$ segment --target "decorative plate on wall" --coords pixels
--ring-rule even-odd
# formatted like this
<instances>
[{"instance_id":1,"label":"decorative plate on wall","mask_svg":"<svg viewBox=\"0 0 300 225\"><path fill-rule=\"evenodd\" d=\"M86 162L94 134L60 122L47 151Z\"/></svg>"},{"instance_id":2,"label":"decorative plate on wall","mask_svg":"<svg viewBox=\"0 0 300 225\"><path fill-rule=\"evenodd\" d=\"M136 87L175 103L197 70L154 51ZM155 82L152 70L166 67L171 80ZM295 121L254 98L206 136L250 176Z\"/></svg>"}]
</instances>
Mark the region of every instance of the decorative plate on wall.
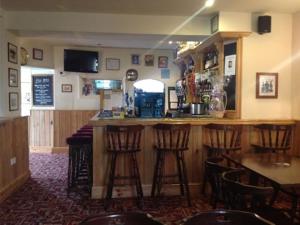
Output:
<instances>
[{"instance_id":1,"label":"decorative plate on wall","mask_svg":"<svg viewBox=\"0 0 300 225\"><path fill-rule=\"evenodd\" d=\"M129 81L133 81L137 80L138 76L138 71L134 69L130 69L126 71L126 79Z\"/></svg>"}]
</instances>

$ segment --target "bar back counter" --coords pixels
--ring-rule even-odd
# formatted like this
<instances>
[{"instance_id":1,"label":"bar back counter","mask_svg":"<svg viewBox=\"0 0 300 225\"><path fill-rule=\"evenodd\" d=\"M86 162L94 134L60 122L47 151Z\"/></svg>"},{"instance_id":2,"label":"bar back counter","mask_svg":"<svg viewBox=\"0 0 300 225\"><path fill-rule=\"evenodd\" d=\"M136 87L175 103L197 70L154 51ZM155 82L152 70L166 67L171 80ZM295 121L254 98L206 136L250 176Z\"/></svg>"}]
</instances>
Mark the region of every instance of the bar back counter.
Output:
<instances>
[{"instance_id":1,"label":"bar back counter","mask_svg":"<svg viewBox=\"0 0 300 225\"><path fill-rule=\"evenodd\" d=\"M300 135L300 126L298 121L290 120L248 120L238 119L190 118L174 118L152 119L126 118L127 119L99 119L96 115L88 123L94 127L93 132L94 136L93 145L93 179L92 198L103 198L105 194L108 177L108 162L109 158L105 146L105 125L133 125L140 124L146 126L142 133L141 142L141 151L138 156L138 161L144 195L148 196L150 195L156 156L153 148L155 137L153 126L158 123L166 123L177 124L188 123L192 125L189 143L189 149L185 154L185 158L191 195L199 195L203 178L204 161L206 158L206 152L203 146L204 143L207 143L205 132L203 132L203 126L210 123L225 124L239 124L243 125L242 136L242 151L250 150L251 144L257 142L258 137L257 132L253 127L253 125L264 123L275 124L294 124L292 139L292 145L291 154L298 154L300 152L296 147L299 141L296 137ZM124 185L114 189L113 196L124 197L134 195L135 192L132 186ZM128 172L129 167L127 161L121 159L117 167L116 174L122 176ZM169 185L164 185L162 192L167 195L179 194L179 185ZM166 162L165 173L176 170L176 162L167 158Z\"/></svg>"}]
</instances>

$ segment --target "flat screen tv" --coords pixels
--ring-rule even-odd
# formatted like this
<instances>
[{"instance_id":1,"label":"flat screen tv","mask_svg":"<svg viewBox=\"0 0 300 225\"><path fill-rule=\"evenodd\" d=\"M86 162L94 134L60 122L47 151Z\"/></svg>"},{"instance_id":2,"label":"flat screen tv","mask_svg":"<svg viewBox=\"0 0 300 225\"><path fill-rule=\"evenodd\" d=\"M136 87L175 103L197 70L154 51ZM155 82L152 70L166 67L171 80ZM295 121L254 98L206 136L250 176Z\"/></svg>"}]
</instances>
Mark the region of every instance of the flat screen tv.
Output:
<instances>
[{"instance_id":1,"label":"flat screen tv","mask_svg":"<svg viewBox=\"0 0 300 225\"><path fill-rule=\"evenodd\" d=\"M64 52L64 71L72 72L93 73L97 73L98 71L98 52L93 51L89 51L75 50L65 49Z\"/></svg>"}]
</instances>

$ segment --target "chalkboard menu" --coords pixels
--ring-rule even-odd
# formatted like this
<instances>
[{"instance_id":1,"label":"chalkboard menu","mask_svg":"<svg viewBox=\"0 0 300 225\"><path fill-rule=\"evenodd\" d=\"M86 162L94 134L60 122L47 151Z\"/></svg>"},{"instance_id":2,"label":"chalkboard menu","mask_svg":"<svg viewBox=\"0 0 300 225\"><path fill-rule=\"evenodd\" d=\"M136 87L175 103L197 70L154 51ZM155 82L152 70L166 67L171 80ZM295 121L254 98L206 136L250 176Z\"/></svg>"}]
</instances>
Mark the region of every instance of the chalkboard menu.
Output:
<instances>
[{"instance_id":1,"label":"chalkboard menu","mask_svg":"<svg viewBox=\"0 0 300 225\"><path fill-rule=\"evenodd\" d=\"M49 76L45 75L47 76L33 76L32 80L33 94L33 105L36 106L52 106L54 105L53 96L53 75Z\"/></svg>"}]
</instances>

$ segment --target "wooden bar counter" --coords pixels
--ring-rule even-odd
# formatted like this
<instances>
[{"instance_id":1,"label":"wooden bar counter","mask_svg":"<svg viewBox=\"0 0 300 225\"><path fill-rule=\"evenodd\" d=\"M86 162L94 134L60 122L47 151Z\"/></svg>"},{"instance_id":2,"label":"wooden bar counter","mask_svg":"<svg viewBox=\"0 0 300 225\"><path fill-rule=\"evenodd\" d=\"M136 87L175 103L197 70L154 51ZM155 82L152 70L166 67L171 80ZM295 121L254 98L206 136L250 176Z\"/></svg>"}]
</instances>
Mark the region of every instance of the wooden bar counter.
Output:
<instances>
[{"instance_id":1,"label":"wooden bar counter","mask_svg":"<svg viewBox=\"0 0 300 225\"><path fill-rule=\"evenodd\" d=\"M190 188L192 195L196 195L200 193L200 186L202 181L204 161L207 156L201 144L206 141L202 131L202 126L209 123L232 124L240 124L244 125L242 139L243 150L248 150L255 139L255 132L252 132L252 125L263 123L282 124L294 124L295 120L253 120L231 119L199 118L174 118L152 119L131 118L121 119L99 119L96 115L88 123L94 127L93 160L93 179L92 198L102 198L105 196L108 173L108 164L109 158L105 148L105 125L127 125L140 124L145 126L141 140L142 151L138 153L138 160L144 195L146 196L150 195L155 161L155 152L153 149L154 138L153 125L159 123L172 123L177 124L184 123L188 123L192 125L190 136L189 149L185 154ZM125 184L114 189L114 195L120 197L132 196L135 192L133 188ZM123 175L128 171L127 161L121 159L118 163L116 174ZM161 191L167 195L175 194L179 194L179 187L176 185L164 185L166 187ZM176 171L175 160L167 161L166 173L169 170Z\"/></svg>"}]
</instances>

